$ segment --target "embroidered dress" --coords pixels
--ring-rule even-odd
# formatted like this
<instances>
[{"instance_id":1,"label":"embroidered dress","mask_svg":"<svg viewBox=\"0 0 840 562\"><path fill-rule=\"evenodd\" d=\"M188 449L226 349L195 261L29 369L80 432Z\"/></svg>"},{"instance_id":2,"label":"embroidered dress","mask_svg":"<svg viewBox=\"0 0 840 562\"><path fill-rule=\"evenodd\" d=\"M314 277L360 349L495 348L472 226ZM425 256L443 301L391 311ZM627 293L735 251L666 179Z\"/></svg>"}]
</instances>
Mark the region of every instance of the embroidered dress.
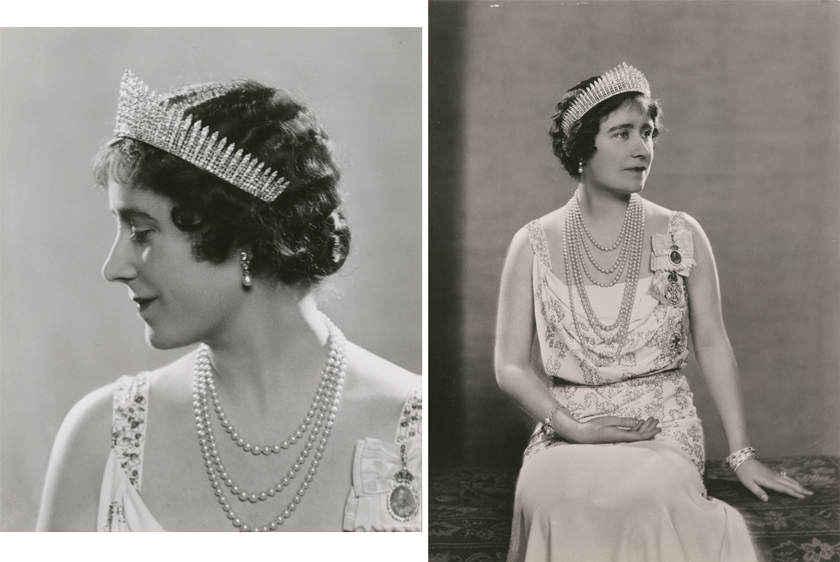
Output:
<instances>
[{"instance_id":1,"label":"embroidered dress","mask_svg":"<svg viewBox=\"0 0 840 562\"><path fill-rule=\"evenodd\" d=\"M551 393L579 422L605 415L640 418L656 417L663 431L647 442L596 445L572 444L543 434L539 423L525 451L516 491L509 561L548 562L570 561L663 562L693 561L747 562L756 560L744 520L734 508L707 496L702 479L705 457L702 426L692 401L692 394L681 370L688 358L688 297L684 284L694 264L692 235L684 227L682 213L671 213L667 232L652 237L651 271L653 275L639 278L626 341L620 354L604 367L593 366L586 348L601 356L615 356L617 344L600 341L581 311L578 316L579 335L571 316L567 285L553 273L544 229L537 220L527 226L534 257L532 274L537 335L544 369L551 378ZM610 287L586 286L594 311L602 324L615 323L624 290L624 282ZM574 297L579 304L579 287L574 287Z\"/></svg>"},{"instance_id":2,"label":"embroidered dress","mask_svg":"<svg viewBox=\"0 0 840 562\"><path fill-rule=\"evenodd\" d=\"M394 443L368 438L357 442L353 468L353 483L345 507L344 531L419 531L421 523L420 501L409 521L396 520L388 510L388 505L395 482L394 477L402 467L400 446L405 444L408 469L414 478L409 484L416 492L418 501L422 483L421 439L422 413L421 380L418 376L407 396L395 430ZM100 493L97 530L106 532L137 531L165 531L145 505L141 496L142 473L149 390L149 373L142 372L135 376L123 376L118 380L113 401L112 428L112 446L106 466Z\"/></svg>"}]
</instances>

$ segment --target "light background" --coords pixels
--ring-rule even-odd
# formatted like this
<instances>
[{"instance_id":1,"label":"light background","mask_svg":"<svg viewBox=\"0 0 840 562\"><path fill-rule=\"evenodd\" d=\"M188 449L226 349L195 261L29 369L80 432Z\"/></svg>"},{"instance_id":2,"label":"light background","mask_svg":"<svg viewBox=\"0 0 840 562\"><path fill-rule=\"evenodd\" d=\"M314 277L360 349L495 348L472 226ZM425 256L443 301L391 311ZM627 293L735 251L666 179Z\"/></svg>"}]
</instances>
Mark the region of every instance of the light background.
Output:
<instances>
[{"instance_id":1,"label":"light background","mask_svg":"<svg viewBox=\"0 0 840 562\"><path fill-rule=\"evenodd\" d=\"M91 159L113 130L120 76L127 67L158 92L189 83L245 78L292 90L315 110L337 145L347 199L346 212L353 237L350 257L342 270L326 285L324 309L352 341L413 372L421 373L421 306L422 52L420 28L360 29L5 29L0 32L0 195L2 199L2 259L0 305L0 531L33 530L50 449L63 416L80 397L120 376L163 365L187 351L162 352L149 348L143 338L143 327L123 286L106 283L99 273L115 234L105 195L92 187Z\"/></svg>"},{"instance_id":2,"label":"light background","mask_svg":"<svg viewBox=\"0 0 840 562\"><path fill-rule=\"evenodd\" d=\"M840 3L826 2L431 2L429 70L430 170L429 182L430 464L435 466L518 465L532 423L496 386L493 368L494 329L500 276L510 239L521 226L565 204L575 187L551 152L547 129L555 104L569 87L626 61L644 72L664 108L666 133L661 138L643 196L656 203L695 216L709 236L718 264L725 322L740 368L750 436L761 457L840 453L838 402L840 395L840 223L840 149L837 142L840 129ZM706 432L708 458L720 459L729 454L720 422L692 355L687 373Z\"/></svg>"}]
</instances>

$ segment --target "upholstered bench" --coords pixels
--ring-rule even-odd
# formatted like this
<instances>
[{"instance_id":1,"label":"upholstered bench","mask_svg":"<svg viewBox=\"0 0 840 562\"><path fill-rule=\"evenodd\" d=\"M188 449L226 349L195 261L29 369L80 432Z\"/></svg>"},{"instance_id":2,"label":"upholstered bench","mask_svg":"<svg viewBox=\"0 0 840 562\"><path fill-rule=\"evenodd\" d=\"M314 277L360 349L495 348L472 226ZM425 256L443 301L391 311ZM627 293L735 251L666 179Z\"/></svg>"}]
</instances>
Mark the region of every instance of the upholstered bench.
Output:
<instances>
[{"instance_id":1,"label":"upholstered bench","mask_svg":"<svg viewBox=\"0 0 840 562\"><path fill-rule=\"evenodd\" d=\"M742 513L755 540L767 562L819 562L840 561L840 458L825 456L762 459L773 470L783 470L814 492L812 497L800 501L771 491L768 503L761 502L745 489L728 469L723 469L718 460L707 464L706 486L709 494L734 506ZM429 484L429 562L498 562L505 561L508 547L514 495L518 468L481 468L431 469Z\"/></svg>"}]
</instances>

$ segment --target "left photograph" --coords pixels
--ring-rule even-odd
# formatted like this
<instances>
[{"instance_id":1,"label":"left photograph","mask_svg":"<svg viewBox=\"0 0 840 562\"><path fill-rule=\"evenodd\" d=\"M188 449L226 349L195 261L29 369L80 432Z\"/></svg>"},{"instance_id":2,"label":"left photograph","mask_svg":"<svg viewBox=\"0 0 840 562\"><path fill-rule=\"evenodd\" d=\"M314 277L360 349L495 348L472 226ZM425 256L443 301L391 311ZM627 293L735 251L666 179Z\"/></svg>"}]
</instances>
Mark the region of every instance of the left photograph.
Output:
<instances>
[{"instance_id":1,"label":"left photograph","mask_svg":"<svg viewBox=\"0 0 840 562\"><path fill-rule=\"evenodd\" d=\"M4 29L0 41L2 69L2 356L0 363L1 531L421 531L422 506L422 190L422 45L420 28L286 29L165 29Z\"/></svg>"}]
</instances>

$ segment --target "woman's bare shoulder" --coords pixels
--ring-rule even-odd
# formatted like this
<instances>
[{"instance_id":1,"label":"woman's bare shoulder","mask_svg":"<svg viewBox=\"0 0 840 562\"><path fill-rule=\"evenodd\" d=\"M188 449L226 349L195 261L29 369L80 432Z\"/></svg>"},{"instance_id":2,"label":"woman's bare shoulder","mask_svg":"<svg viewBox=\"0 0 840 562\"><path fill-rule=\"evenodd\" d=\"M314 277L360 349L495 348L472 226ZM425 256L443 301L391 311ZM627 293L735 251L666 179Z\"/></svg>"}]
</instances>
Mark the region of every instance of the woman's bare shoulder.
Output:
<instances>
[{"instance_id":1,"label":"woman's bare shoulder","mask_svg":"<svg viewBox=\"0 0 840 562\"><path fill-rule=\"evenodd\" d=\"M341 408L345 408L347 426L357 438L362 437L376 438L386 441L393 441L403 413L403 407L419 385L420 377L354 344L348 344L348 363Z\"/></svg>"},{"instance_id":2,"label":"woman's bare shoulder","mask_svg":"<svg viewBox=\"0 0 840 562\"><path fill-rule=\"evenodd\" d=\"M99 489L110 449L111 420L113 394L117 383L112 383L90 393L79 401L66 416L55 439L48 467L38 523L38 530L85 530L90 531L95 529L99 495Z\"/></svg>"},{"instance_id":3,"label":"woman's bare shoulder","mask_svg":"<svg viewBox=\"0 0 840 562\"><path fill-rule=\"evenodd\" d=\"M365 397L372 400L398 400L401 404L420 377L350 342L348 346L348 372L346 390L348 397L352 391L354 397L359 398Z\"/></svg>"},{"instance_id":4,"label":"woman's bare shoulder","mask_svg":"<svg viewBox=\"0 0 840 562\"><path fill-rule=\"evenodd\" d=\"M663 232L667 231L669 218L673 212L673 211L646 199L644 200L645 214L645 219L649 226L649 229L658 232Z\"/></svg>"}]
</instances>

